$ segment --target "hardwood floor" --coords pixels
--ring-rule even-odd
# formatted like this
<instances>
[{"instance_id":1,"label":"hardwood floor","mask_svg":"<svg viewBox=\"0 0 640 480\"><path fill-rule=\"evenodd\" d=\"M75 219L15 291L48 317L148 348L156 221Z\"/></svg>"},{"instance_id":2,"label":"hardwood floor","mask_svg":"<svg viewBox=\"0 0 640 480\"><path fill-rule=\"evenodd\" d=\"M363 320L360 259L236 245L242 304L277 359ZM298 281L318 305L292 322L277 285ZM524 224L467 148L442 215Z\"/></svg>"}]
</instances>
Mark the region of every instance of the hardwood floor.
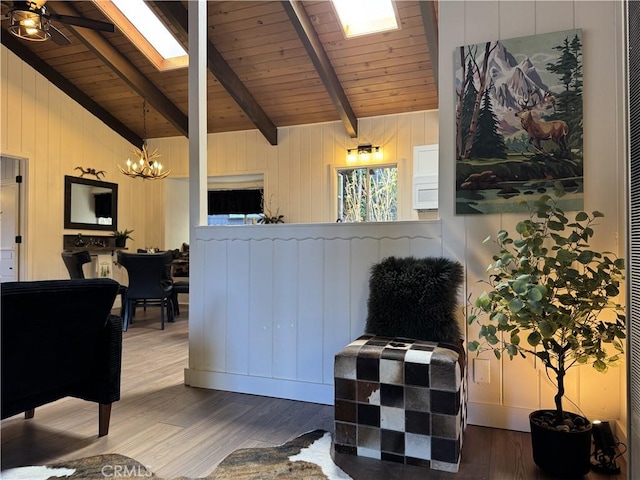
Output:
<instances>
[{"instance_id":1,"label":"hardwood floor","mask_svg":"<svg viewBox=\"0 0 640 480\"><path fill-rule=\"evenodd\" d=\"M162 478L184 476L197 478L206 476L229 454L239 448L279 445L307 431L315 429L333 430L333 407L323 405L188 387L183 384L184 370L187 366L188 306L181 306L181 315L161 332L158 309L149 309L145 315L140 309L135 322L124 335L122 389L121 401L114 403L109 436L97 438L98 407L90 402L69 398L38 408L33 419L26 420L20 415L1 421L1 468L48 463L106 453L119 453L136 459ZM541 480L550 478L537 469L531 458L529 434L474 426L469 426L465 434L460 472L453 474L336 454L336 462L356 480L421 479L450 479ZM622 460L623 473L614 477L589 473L587 480L622 479L626 477L626 466Z\"/></svg>"}]
</instances>

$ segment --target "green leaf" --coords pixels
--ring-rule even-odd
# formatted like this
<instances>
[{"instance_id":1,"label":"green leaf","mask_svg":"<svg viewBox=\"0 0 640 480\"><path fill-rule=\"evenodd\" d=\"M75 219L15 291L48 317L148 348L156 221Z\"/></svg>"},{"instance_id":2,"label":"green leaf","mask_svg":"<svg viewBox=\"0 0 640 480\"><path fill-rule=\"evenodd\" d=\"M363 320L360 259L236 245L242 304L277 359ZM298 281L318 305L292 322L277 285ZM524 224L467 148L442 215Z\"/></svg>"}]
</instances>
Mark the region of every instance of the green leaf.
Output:
<instances>
[{"instance_id":1,"label":"green leaf","mask_svg":"<svg viewBox=\"0 0 640 480\"><path fill-rule=\"evenodd\" d=\"M606 286L605 290L608 296L617 296L619 293L619 289L614 285L611 284Z\"/></svg>"},{"instance_id":2,"label":"green leaf","mask_svg":"<svg viewBox=\"0 0 640 480\"><path fill-rule=\"evenodd\" d=\"M543 297L543 293L538 288L534 287L529 290L527 295L530 300L535 302L539 302Z\"/></svg>"},{"instance_id":3,"label":"green leaf","mask_svg":"<svg viewBox=\"0 0 640 480\"><path fill-rule=\"evenodd\" d=\"M522 294L526 292L527 290L527 284L525 281L519 280L515 280L511 286L513 291L518 294Z\"/></svg>"},{"instance_id":4,"label":"green leaf","mask_svg":"<svg viewBox=\"0 0 640 480\"><path fill-rule=\"evenodd\" d=\"M494 354L497 359L500 360L501 356L501 354L499 350L494 350Z\"/></svg>"},{"instance_id":5,"label":"green leaf","mask_svg":"<svg viewBox=\"0 0 640 480\"><path fill-rule=\"evenodd\" d=\"M587 264L591 262L593 260L594 256L594 252L587 250L585 250L578 255L577 260L579 262L583 264Z\"/></svg>"},{"instance_id":6,"label":"green leaf","mask_svg":"<svg viewBox=\"0 0 640 480\"><path fill-rule=\"evenodd\" d=\"M571 264L575 258L575 254L572 253L566 250L559 250L556 255L556 259L560 262L566 264Z\"/></svg>"},{"instance_id":7,"label":"green leaf","mask_svg":"<svg viewBox=\"0 0 640 480\"><path fill-rule=\"evenodd\" d=\"M491 239L491 235L487 236L482 242L484 244L488 243Z\"/></svg>"},{"instance_id":8,"label":"green leaf","mask_svg":"<svg viewBox=\"0 0 640 480\"><path fill-rule=\"evenodd\" d=\"M560 222L550 220L547 224L548 228L551 230L557 231L561 231L564 230L564 224Z\"/></svg>"},{"instance_id":9,"label":"green leaf","mask_svg":"<svg viewBox=\"0 0 640 480\"><path fill-rule=\"evenodd\" d=\"M468 316L467 317L467 324L471 325L477 318L477 315L473 314L472 314Z\"/></svg>"},{"instance_id":10,"label":"green leaf","mask_svg":"<svg viewBox=\"0 0 640 480\"><path fill-rule=\"evenodd\" d=\"M492 317L492 319L496 321L499 325L503 326L508 324L508 317L502 313L500 312L496 312Z\"/></svg>"},{"instance_id":11,"label":"green leaf","mask_svg":"<svg viewBox=\"0 0 640 480\"><path fill-rule=\"evenodd\" d=\"M575 219L576 221L581 222L586 220L589 218L587 213L583 211L582 211L577 214L576 213Z\"/></svg>"},{"instance_id":12,"label":"green leaf","mask_svg":"<svg viewBox=\"0 0 640 480\"><path fill-rule=\"evenodd\" d=\"M479 347L479 342L475 341L471 341L467 342L467 347L470 352L477 351Z\"/></svg>"},{"instance_id":13,"label":"green leaf","mask_svg":"<svg viewBox=\"0 0 640 480\"><path fill-rule=\"evenodd\" d=\"M562 246L567 244L568 242L568 240L566 238L555 233L550 233L551 236L554 240L557 245Z\"/></svg>"},{"instance_id":14,"label":"green leaf","mask_svg":"<svg viewBox=\"0 0 640 480\"><path fill-rule=\"evenodd\" d=\"M524 303L518 298L512 298L514 299L510 300L508 306L509 306L509 310L515 313L519 312L524 307Z\"/></svg>"},{"instance_id":15,"label":"green leaf","mask_svg":"<svg viewBox=\"0 0 640 480\"><path fill-rule=\"evenodd\" d=\"M546 320L543 320L539 322L539 330L543 337L548 338L552 336L555 331L556 330L552 327L551 323Z\"/></svg>"},{"instance_id":16,"label":"green leaf","mask_svg":"<svg viewBox=\"0 0 640 480\"><path fill-rule=\"evenodd\" d=\"M513 356L517 355L518 350L516 346L514 345L508 345L507 348L507 353L509 354L510 358L513 358Z\"/></svg>"},{"instance_id":17,"label":"green leaf","mask_svg":"<svg viewBox=\"0 0 640 480\"><path fill-rule=\"evenodd\" d=\"M606 364L606 363L599 359L594 362L593 366L598 372L602 373L606 372L608 368Z\"/></svg>"},{"instance_id":18,"label":"green leaf","mask_svg":"<svg viewBox=\"0 0 640 480\"><path fill-rule=\"evenodd\" d=\"M536 347L540 342L542 338L539 332L533 331L535 332L531 332L527 338L527 342L533 347Z\"/></svg>"},{"instance_id":19,"label":"green leaf","mask_svg":"<svg viewBox=\"0 0 640 480\"><path fill-rule=\"evenodd\" d=\"M604 214L598 211L593 211L592 213L593 217L597 218L600 217L604 217Z\"/></svg>"}]
</instances>

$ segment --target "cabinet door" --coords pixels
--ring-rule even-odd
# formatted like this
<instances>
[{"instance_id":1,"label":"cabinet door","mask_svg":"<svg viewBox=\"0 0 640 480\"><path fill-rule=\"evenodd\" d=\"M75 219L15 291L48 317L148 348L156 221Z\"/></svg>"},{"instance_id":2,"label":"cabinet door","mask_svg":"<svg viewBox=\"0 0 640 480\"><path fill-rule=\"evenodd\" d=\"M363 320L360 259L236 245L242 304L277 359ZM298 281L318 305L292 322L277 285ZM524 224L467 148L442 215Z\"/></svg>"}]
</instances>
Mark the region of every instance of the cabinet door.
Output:
<instances>
[{"instance_id":1,"label":"cabinet door","mask_svg":"<svg viewBox=\"0 0 640 480\"><path fill-rule=\"evenodd\" d=\"M416 210L430 210L438 208L438 145L422 145L414 147L413 160L413 208Z\"/></svg>"}]
</instances>

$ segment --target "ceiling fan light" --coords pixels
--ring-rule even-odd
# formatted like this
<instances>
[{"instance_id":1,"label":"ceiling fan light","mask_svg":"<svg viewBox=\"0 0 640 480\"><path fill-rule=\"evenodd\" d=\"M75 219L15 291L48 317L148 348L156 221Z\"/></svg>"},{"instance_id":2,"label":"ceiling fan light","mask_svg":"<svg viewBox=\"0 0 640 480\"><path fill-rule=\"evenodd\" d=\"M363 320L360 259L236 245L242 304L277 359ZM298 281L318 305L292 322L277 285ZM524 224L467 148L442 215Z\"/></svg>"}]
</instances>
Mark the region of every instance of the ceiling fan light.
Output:
<instances>
[{"instance_id":1,"label":"ceiling fan light","mask_svg":"<svg viewBox=\"0 0 640 480\"><path fill-rule=\"evenodd\" d=\"M45 41L49 39L50 35L48 31L49 27L48 20L37 13L33 12L18 10L14 10L11 14L11 24L8 30L16 37L31 41Z\"/></svg>"}]
</instances>

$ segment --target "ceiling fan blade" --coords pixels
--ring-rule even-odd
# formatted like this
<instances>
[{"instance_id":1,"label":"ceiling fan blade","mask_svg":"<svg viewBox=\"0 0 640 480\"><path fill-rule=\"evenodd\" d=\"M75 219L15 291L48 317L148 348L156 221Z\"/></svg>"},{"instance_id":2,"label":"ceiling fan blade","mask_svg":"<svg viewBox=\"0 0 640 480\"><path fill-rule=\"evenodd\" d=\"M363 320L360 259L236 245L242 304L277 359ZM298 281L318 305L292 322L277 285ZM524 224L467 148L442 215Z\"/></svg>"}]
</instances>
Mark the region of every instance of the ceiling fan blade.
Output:
<instances>
[{"instance_id":1,"label":"ceiling fan blade","mask_svg":"<svg viewBox=\"0 0 640 480\"><path fill-rule=\"evenodd\" d=\"M64 46L71 44L71 41L58 29L53 25L49 23L49 31L51 38L57 45Z\"/></svg>"},{"instance_id":2,"label":"ceiling fan blade","mask_svg":"<svg viewBox=\"0 0 640 480\"><path fill-rule=\"evenodd\" d=\"M115 32L115 28L114 24L81 17L77 17L65 15L61 15L52 13L47 13L46 16L54 20L56 20L62 23L106 32Z\"/></svg>"}]
</instances>

